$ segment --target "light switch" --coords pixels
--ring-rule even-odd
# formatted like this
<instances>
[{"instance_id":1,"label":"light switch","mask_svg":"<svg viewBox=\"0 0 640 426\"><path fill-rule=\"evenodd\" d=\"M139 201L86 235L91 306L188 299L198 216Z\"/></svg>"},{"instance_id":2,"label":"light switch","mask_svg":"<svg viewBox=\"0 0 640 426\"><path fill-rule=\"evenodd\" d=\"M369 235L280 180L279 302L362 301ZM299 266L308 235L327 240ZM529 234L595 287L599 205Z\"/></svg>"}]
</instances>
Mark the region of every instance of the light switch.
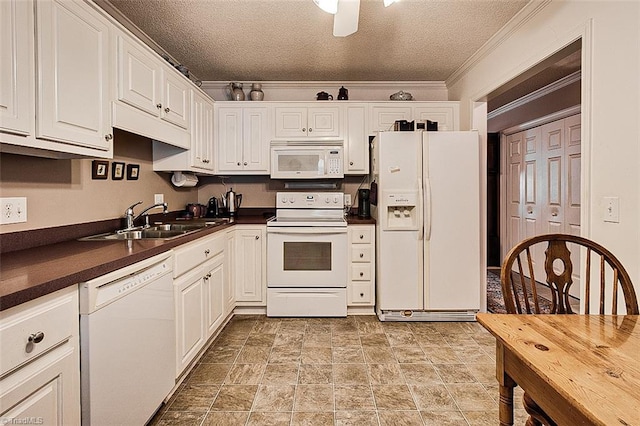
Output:
<instances>
[{"instance_id":1,"label":"light switch","mask_svg":"<svg viewBox=\"0 0 640 426\"><path fill-rule=\"evenodd\" d=\"M619 197L604 197L604 222L619 223Z\"/></svg>"}]
</instances>

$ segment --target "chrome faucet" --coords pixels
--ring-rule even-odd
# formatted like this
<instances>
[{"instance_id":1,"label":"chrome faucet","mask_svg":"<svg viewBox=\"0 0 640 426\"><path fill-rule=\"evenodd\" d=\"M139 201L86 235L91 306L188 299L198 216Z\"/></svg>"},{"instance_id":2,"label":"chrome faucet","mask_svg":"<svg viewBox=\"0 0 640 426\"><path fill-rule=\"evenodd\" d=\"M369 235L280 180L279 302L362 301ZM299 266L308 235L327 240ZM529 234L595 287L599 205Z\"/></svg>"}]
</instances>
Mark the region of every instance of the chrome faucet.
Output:
<instances>
[{"instance_id":1,"label":"chrome faucet","mask_svg":"<svg viewBox=\"0 0 640 426\"><path fill-rule=\"evenodd\" d=\"M164 214L168 213L168 204L165 202L161 203L157 203L147 208L135 217L133 208L138 205L143 203L140 201L133 204L125 210L126 227L123 231L128 231L134 229L134 222L139 218L145 214L145 223L144 227L146 228L150 226L147 212L153 208L162 207Z\"/></svg>"}]
</instances>

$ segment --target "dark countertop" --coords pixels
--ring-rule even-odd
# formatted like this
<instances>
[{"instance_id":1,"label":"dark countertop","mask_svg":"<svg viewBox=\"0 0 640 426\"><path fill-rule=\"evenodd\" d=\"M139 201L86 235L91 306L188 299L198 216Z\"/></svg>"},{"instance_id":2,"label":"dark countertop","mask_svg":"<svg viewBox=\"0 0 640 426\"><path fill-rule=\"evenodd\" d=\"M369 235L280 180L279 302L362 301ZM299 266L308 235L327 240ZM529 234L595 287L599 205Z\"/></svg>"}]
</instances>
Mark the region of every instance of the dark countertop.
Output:
<instances>
[{"instance_id":1,"label":"dark countertop","mask_svg":"<svg viewBox=\"0 0 640 426\"><path fill-rule=\"evenodd\" d=\"M234 225L266 224L267 215L242 215L227 224L206 228L184 236L169 240L87 241L69 240L2 253L0 264L0 311L10 308L69 286L92 279L164 252L183 244L228 228ZM376 222L371 219L364 220L351 215L347 220L349 224L372 224ZM31 239L38 231L29 231ZM102 231L82 235L91 235Z\"/></svg>"}]
</instances>

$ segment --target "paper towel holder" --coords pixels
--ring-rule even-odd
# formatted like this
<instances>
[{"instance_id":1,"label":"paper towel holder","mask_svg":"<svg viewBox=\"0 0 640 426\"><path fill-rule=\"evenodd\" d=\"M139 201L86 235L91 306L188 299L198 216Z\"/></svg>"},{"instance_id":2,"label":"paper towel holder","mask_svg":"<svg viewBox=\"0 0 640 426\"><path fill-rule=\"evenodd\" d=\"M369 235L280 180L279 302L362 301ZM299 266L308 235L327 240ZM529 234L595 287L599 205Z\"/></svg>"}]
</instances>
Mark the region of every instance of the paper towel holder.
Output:
<instances>
[{"instance_id":1,"label":"paper towel holder","mask_svg":"<svg viewBox=\"0 0 640 426\"><path fill-rule=\"evenodd\" d=\"M177 187L195 187L198 182L198 178L194 173L180 172L177 171L172 174L171 180L172 184Z\"/></svg>"}]
</instances>

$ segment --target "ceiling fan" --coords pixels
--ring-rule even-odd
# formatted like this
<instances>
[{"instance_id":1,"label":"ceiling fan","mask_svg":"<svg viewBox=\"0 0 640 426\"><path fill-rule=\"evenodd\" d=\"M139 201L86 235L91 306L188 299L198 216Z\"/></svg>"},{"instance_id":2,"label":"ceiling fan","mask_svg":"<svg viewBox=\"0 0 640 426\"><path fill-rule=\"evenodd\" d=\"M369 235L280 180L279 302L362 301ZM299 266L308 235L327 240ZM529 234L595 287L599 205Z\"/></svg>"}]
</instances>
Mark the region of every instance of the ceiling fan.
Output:
<instances>
[{"instance_id":1,"label":"ceiling fan","mask_svg":"<svg viewBox=\"0 0 640 426\"><path fill-rule=\"evenodd\" d=\"M313 0L316 5L324 11L334 15L334 24L333 35L337 37L344 37L352 34L356 32L358 28L359 10L360 0ZM387 7L400 0L384 0L384 6Z\"/></svg>"}]
</instances>

